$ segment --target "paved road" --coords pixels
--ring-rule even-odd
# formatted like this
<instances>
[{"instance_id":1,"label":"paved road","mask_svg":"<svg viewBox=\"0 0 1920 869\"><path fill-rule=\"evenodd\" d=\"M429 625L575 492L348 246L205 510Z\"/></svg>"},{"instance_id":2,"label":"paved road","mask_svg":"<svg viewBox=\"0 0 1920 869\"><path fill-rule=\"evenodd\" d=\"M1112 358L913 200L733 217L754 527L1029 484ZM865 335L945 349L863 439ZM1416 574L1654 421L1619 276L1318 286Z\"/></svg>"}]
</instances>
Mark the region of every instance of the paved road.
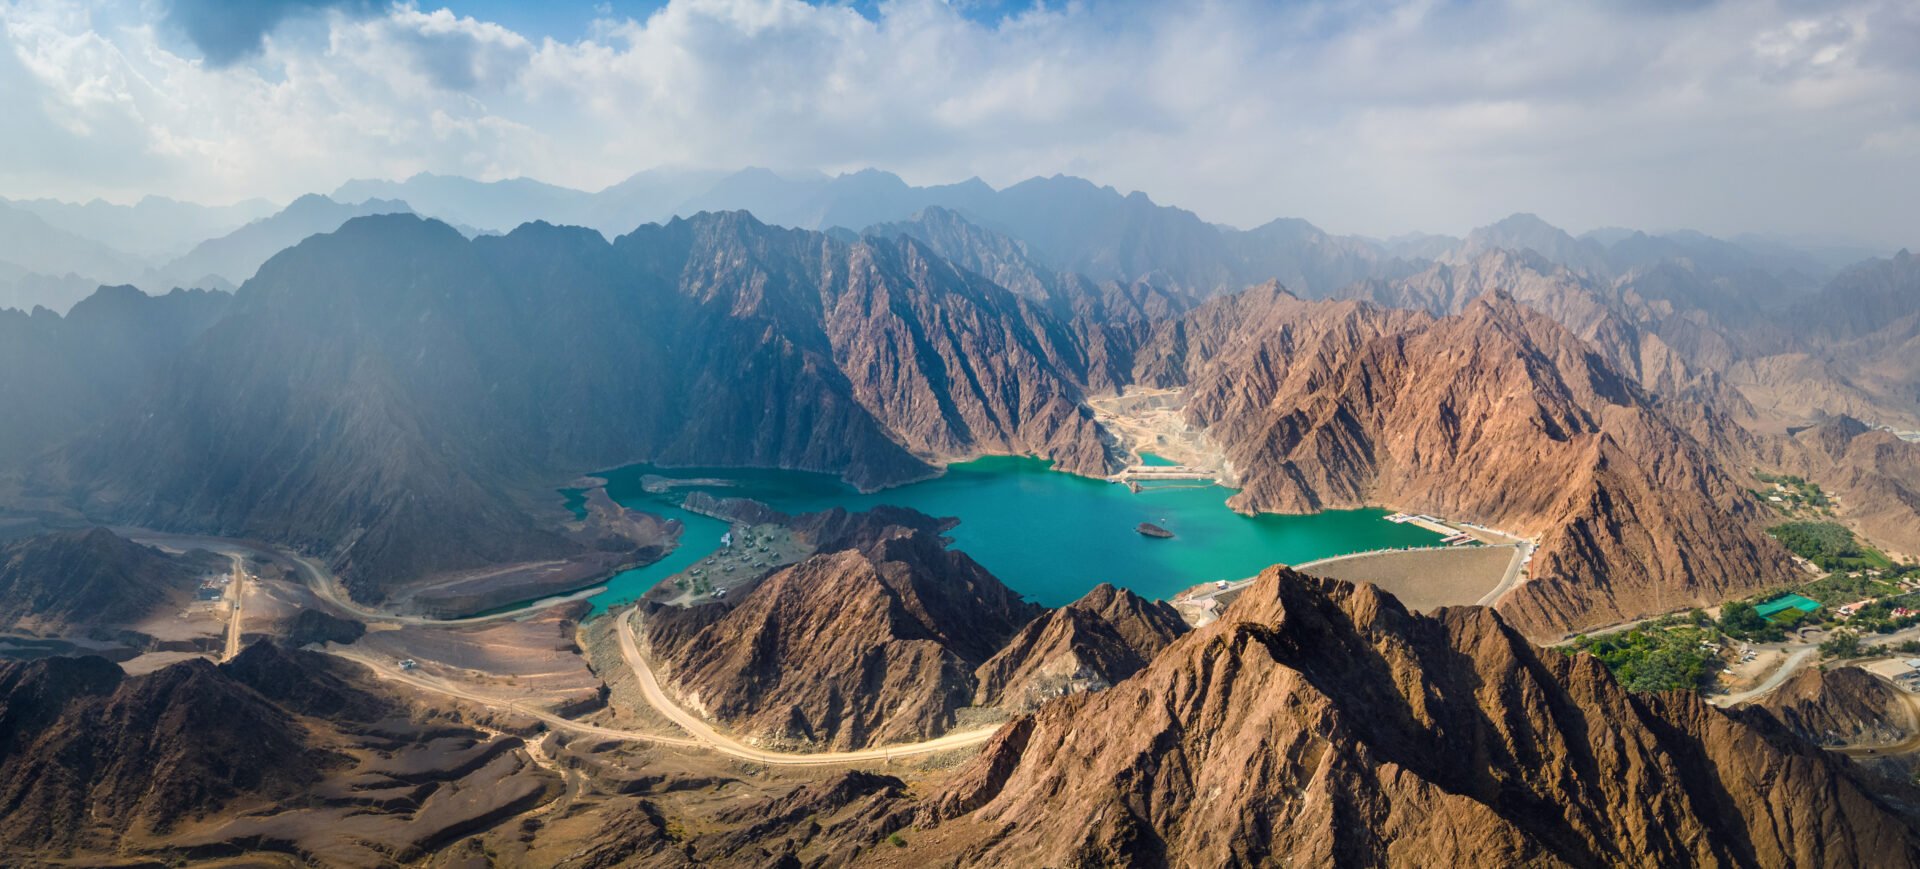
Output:
<instances>
[{"instance_id":1,"label":"paved road","mask_svg":"<svg viewBox=\"0 0 1920 869\"><path fill-rule=\"evenodd\" d=\"M395 669L391 663L351 649L337 648L329 650L332 654L364 665L380 679L401 683L417 689L452 697L490 708L504 710L536 719L554 728L611 739L685 747L705 747L696 739L606 727L575 721L512 701L476 692L428 675Z\"/></svg>"},{"instance_id":2,"label":"paved road","mask_svg":"<svg viewBox=\"0 0 1920 869\"><path fill-rule=\"evenodd\" d=\"M244 558L236 554L228 554L232 565L228 593L230 604L230 616L224 653L221 661L231 660L241 652L242 623L242 609L245 593L245 584L247 576L243 568Z\"/></svg>"},{"instance_id":3,"label":"paved road","mask_svg":"<svg viewBox=\"0 0 1920 869\"><path fill-rule=\"evenodd\" d=\"M1723 708L1748 702L1763 696L1776 689L1800 669L1818 657L1818 647L1808 646L1789 653L1787 660L1767 679L1753 688L1740 692L1707 698L1709 703Z\"/></svg>"},{"instance_id":4,"label":"paved road","mask_svg":"<svg viewBox=\"0 0 1920 869\"><path fill-rule=\"evenodd\" d=\"M377 677L496 709L508 710L540 720L550 726L612 739L701 748L768 765L811 766L856 764L936 753L976 745L992 737L998 726L951 733L922 742L847 752L777 752L753 748L730 739L674 703L665 695L636 645L627 616L618 617L619 637L626 662L634 670L646 701L692 737L676 737L604 727L578 722L507 700L469 690L425 674L397 670L390 663L351 649L329 649L332 654L366 665ZM294 553L239 540L158 533L137 529L121 529L128 538L154 545L197 548L220 552L234 559L238 574L241 555L281 559L293 564L303 583L324 602L342 612L367 621L442 626L480 623L516 617L560 601L551 601L512 612L459 619L441 619L385 613L351 601L324 565ZM229 657L236 652L238 611L229 635Z\"/></svg>"},{"instance_id":5,"label":"paved road","mask_svg":"<svg viewBox=\"0 0 1920 869\"><path fill-rule=\"evenodd\" d=\"M1475 603L1480 606L1492 606L1518 583L1522 569L1533 551L1533 545L1530 541L1518 540L1510 544L1495 544L1513 546L1515 551L1503 576L1501 582Z\"/></svg>"},{"instance_id":6,"label":"paved road","mask_svg":"<svg viewBox=\"0 0 1920 869\"><path fill-rule=\"evenodd\" d=\"M935 739L902 745L843 752L800 753L767 751L742 744L718 732L704 721L681 707L666 696L636 643L630 617L639 615L636 609L616 616L619 645L623 656L637 678L643 695L650 705L705 746L721 753L768 765L835 765L888 760L951 750L983 743L999 730L998 726L950 733Z\"/></svg>"}]
</instances>

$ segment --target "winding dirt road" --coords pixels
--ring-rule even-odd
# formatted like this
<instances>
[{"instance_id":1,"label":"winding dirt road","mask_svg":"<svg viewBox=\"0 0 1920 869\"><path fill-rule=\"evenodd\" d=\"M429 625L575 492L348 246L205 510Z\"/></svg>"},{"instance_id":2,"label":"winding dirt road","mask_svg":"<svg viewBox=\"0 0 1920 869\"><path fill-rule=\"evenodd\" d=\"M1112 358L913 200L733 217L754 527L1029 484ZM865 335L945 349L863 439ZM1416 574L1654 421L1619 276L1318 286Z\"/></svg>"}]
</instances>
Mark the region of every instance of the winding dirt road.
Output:
<instances>
[{"instance_id":1,"label":"winding dirt road","mask_svg":"<svg viewBox=\"0 0 1920 869\"><path fill-rule=\"evenodd\" d=\"M999 730L998 726L955 732L927 741L853 751L808 753L776 752L754 748L727 737L667 697L638 647L632 627L632 619L639 611L635 609L616 616L619 645L624 659L635 675L645 698L655 709L708 748L738 758L771 765L839 765L889 760L948 751L983 743Z\"/></svg>"},{"instance_id":2,"label":"winding dirt road","mask_svg":"<svg viewBox=\"0 0 1920 869\"><path fill-rule=\"evenodd\" d=\"M135 542L179 550L199 548L233 557L250 555L265 560L278 560L292 565L302 584L338 614L366 621L407 625L456 626L488 623L522 617L550 607L591 596L604 590L599 586L534 602L524 607L486 615L450 619L395 614L376 610L352 601L331 571L318 561L281 548L226 538L170 534L131 528L114 529Z\"/></svg>"},{"instance_id":3,"label":"winding dirt road","mask_svg":"<svg viewBox=\"0 0 1920 869\"><path fill-rule=\"evenodd\" d=\"M356 662L368 668L378 678L407 685L416 689L451 697L489 708L508 711L536 719L553 728L610 739L694 748L705 747L696 739L606 727L575 721L512 701L472 691L431 676L394 669L391 663L351 649L328 649L335 656Z\"/></svg>"},{"instance_id":4,"label":"winding dirt road","mask_svg":"<svg viewBox=\"0 0 1920 869\"><path fill-rule=\"evenodd\" d=\"M667 698L638 648L628 617L620 616L617 624L622 655L634 672L647 702L690 736L681 737L595 725L563 717L522 703L478 692L427 674L399 670L390 662L350 648L329 648L331 654L366 666L378 679L535 719L553 728L613 740L709 750L755 763L777 766L839 766L888 761L968 747L984 742L999 730L997 726L953 733L928 741L854 751L806 753L769 751L751 747L725 736Z\"/></svg>"}]
</instances>

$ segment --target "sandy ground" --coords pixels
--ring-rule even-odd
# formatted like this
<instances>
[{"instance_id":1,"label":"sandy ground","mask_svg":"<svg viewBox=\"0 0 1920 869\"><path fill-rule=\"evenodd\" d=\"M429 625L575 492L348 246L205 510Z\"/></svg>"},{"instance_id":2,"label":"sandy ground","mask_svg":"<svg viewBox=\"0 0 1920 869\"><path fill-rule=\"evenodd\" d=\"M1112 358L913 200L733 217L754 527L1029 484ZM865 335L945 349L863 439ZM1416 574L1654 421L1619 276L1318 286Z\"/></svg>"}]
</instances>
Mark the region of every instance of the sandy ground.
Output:
<instances>
[{"instance_id":1,"label":"sandy ground","mask_svg":"<svg viewBox=\"0 0 1920 869\"><path fill-rule=\"evenodd\" d=\"M600 681L574 646L575 619L583 605L551 608L532 618L463 627L405 625L383 630L371 630L352 646L359 651L388 661L415 660L421 673L482 689L488 693L554 709L574 709L597 706Z\"/></svg>"},{"instance_id":2,"label":"sandy ground","mask_svg":"<svg viewBox=\"0 0 1920 869\"><path fill-rule=\"evenodd\" d=\"M224 637L227 627L227 606L224 601L195 601L191 590L184 590L176 599L147 618L130 627L163 643L195 643L206 641L216 643Z\"/></svg>"},{"instance_id":3,"label":"sandy ground","mask_svg":"<svg viewBox=\"0 0 1920 869\"><path fill-rule=\"evenodd\" d=\"M202 653L173 651L147 652L121 663L120 667L130 675L140 675L154 671L179 662L196 658L205 658L211 660L214 656Z\"/></svg>"},{"instance_id":4,"label":"sandy ground","mask_svg":"<svg viewBox=\"0 0 1920 869\"><path fill-rule=\"evenodd\" d=\"M1187 424L1184 414L1185 395L1183 389L1158 390L1130 388L1120 395L1088 400L1097 420L1114 434L1123 450L1131 454L1146 451L1193 469L1213 472L1216 477L1226 477L1224 455L1201 431Z\"/></svg>"}]
</instances>

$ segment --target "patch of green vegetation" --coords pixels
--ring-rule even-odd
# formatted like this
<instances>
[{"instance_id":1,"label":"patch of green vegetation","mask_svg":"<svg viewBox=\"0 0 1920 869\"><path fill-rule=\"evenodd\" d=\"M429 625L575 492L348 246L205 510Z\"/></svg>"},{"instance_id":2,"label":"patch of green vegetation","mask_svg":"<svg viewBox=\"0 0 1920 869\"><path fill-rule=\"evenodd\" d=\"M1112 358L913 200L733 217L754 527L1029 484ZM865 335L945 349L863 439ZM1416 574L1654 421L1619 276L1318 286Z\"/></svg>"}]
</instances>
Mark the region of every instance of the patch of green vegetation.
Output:
<instances>
[{"instance_id":1,"label":"patch of green vegetation","mask_svg":"<svg viewBox=\"0 0 1920 869\"><path fill-rule=\"evenodd\" d=\"M1898 584L1883 579L1865 576L1852 577L1844 573L1833 573L1822 579L1810 583L1799 589L1799 593L1830 607L1842 605L1866 598L1894 594L1900 591Z\"/></svg>"},{"instance_id":2,"label":"patch of green vegetation","mask_svg":"<svg viewBox=\"0 0 1920 869\"><path fill-rule=\"evenodd\" d=\"M1769 529L1768 533L1776 538L1790 551L1827 571L1847 571L1891 568L1893 563L1885 555L1860 542L1849 529L1837 523L1829 522L1789 522Z\"/></svg>"},{"instance_id":3,"label":"patch of green vegetation","mask_svg":"<svg viewBox=\"0 0 1920 869\"><path fill-rule=\"evenodd\" d=\"M897 832L889 835L888 842L897 848L903 848L907 847L907 841Z\"/></svg>"},{"instance_id":4,"label":"patch of green vegetation","mask_svg":"<svg viewBox=\"0 0 1920 869\"><path fill-rule=\"evenodd\" d=\"M1862 644L1858 633L1852 630L1839 629L1820 644L1819 649L1823 657L1844 659L1858 657L1862 652Z\"/></svg>"},{"instance_id":5,"label":"patch of green vegetation","mask_svg":"<svg viewBox=\"0 0 1920 869\"><path fill-rule=\"evenodd\" d=\"M1696 690L1705 686L1719 665L1719 632L1713 628L1676 618L1671 626L1638 628L1616 634L1581 639L1578 648L1592 654L1604 664L1627 689L1637 692L1676 690Z\"/></svg>"},{"instance_id":6,"label":"patch of green vegetation","mask_svg":"<svg viewBox=\"0 0 1920 869\"><path fill-rule=\"evenodd\" d=\"M1826 495L1819 485L1798 476L1769 474L1755 469L1753 473L1754 478L1767 485L1760 489L1751 490L1754 495L1782 514L1790 516L1809 514L1821 516L1832 516L1832 499Z\"/></svg>"},{"instance_id":7,"label":"patch of green vegetation","mask_svg":"<svg viewBox=\"0 0 1920 869\"><path fill-rule=\"evenodd\" d=\"M1775 642L1785 639L1785 626L1761 616L1751 601L1729 601L1722 606L1718 627L1728 635L1743 640L1758 642ZM1798 609L1791 612L1799 613Z\"/></svg>"}]
</instances>

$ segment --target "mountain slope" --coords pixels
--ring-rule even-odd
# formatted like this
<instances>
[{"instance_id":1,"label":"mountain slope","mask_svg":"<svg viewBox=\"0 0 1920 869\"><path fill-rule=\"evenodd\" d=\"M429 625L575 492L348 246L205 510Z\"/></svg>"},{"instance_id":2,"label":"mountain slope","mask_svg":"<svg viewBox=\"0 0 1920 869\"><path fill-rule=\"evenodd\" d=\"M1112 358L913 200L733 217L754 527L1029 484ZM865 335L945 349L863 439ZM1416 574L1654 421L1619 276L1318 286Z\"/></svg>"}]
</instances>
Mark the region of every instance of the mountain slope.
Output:
<instances>
[{"instance_id":1,"label":"mountain slope","mask_svg":"<svg viewBox=\"0 0 1920 869\"><path fill-rule=\"evenodd\" d=\"M796 565L774 572L724 614L662 610L648 617L666 623L649 637L667 666L667 683L691 706L751 737L843 749L931 738L953 727L957 710L970 704L974 693L973 670L994 654L1019 627L1040 613L962 553L947 551L937 532L923 525L887 525L885 514L867 514L874 526L860 534L858 547L819 553ZM690 619L706 623L691 633L679 624Z\"/></svg>"},{"instance_id":2,"label":"mountain slope","mask_svg":"<svg viewBox=\"0 0 1920 869\"><path fill-rule=\"evenodd\" d=\"M0 415L0 467L18 465L116 413L123 412L178 354L224 314L233 298L225 293L181 289L164 296L150 297L129 286L101 287L63 317L44 310L29 315L16 311L0 311L0 405L9 411Z\"/></svg>"},{"instance_id":3,"label":"mountain slope","mask_svg":"<svg viewBox=\"0 0 1920 869\"><path fill-rule=\"evenodd\" d=\"M411 212L406 202L371 199L352 204L339 202L311 193L296 200L275 214L249 223L225 235L203 241L162 268L162 280L185 286L199 286L210 274L233 284L245 282L273 255L312 235L334 231L348 220L360 216Z\"/></svg>"},{"instance_id":4,"label":"mountain slope","mask_svg":"<svg viewBox=\"0 0 1920 869\"><path fill-rule=\"evenodd\" d=\"M1055 697L1082 691L1104 689L1135 674L1188 627L1169 603L1146 600L1131 592L1102 583L1077 601L1029 622L1003 649L976 670L977 689L974 706L996 706L1012 712L1026 712Z\"/></svg>"},{"instance_id":5,"label":"mountain slope","mask_svg":"<svg viewBox=\"0 0 1920 869\"><path fill-rule=\"evenodd\" d=\"M84 531L57 532L0 544L0 627L57 635L79 625L110 625L131 623L151 614L158 606L190 589L200 572L185 560L129 541L99 527Z\"/></svg>"},{"instance_id":6,"label":"mountain slope","mask_svg":"<svg viewBox=\"0 0 1920 869\"><path fill-rule=\"evenodd\" d=\"M1439 319L1349 303L1302 303L1270 287L1208 304L1156 338L1148 375L1191 383L1187 414L1223 447L1243 489L1229 502L1243 511L1299 512L1377 504L1477 521L1538 538L1530 579L1498 604L1510 620L1537 635L1716 601L1738 590L1784 581L1792 575L1784 553L1761 533L1764 511L1721 470L1723 443L1697 440L1689 429L1719 431L1733 426L1712 416L1676 422L1648 392L1612 368L1563 327L1497 293L1476 301L1461 315Z\"/></svg>"},{"instance_id":7,"label":"mountain slope","mask_svg":"<svg viewBox=\"0 0 1920 869\"><path fill-rule=\"evenodd\" d=\"M1920 858L1915 832L1854 781L1848 767L1761 716L1730 716L1688 695L1630 695L1592 659L1538 651L1487 609L1457 608L1417 617L1374 588L1317 579L1270 569L1216 623L1179 639L1144 672L1107 691L1060 700L1002 730L921 818L936 828L910 837L934 858L966 865L1850 865L1910 865Z\"/></svg>"},{"instance_id":8,"label":"mountain slope","mask_svg":"<svg viewBox=\"0 0 1920 869\"><path fill-rule=\"evenodd\" d=\"M443 224L400 215L358 219L274 257L239 293L232 314L200 338L121 427L78 442L47 473L50 488L80 493L92 513L115 520L280 540L330 555L356 593L379 598L392 583L503 561L554 558L567 552L529 505L543 489L586 470L642 460L688 465L771 466L830 472L866 489L929 476L932 462L985 453L1035 454L1076 472L1104 473L1109 461L1102 433L1082 403L1070 340L1036 306L946 262L911 240L840 242L818 233L775 229L736 212L645 227L610 244L593 231L529 224L504 237L464 238Z\"/></svg>"},{"instance_id":9,"label":"mountain slope","mask_svg":"<svg viewBox=\"0 0 1920 869\"><path fill-rule=\"evenodd\" d=\"M118 667L100 658L54 658L0 665L0 805L6 806L0 845L19 855L43 848L100 848L122 838L169 834L183 823L247 797L289 798L318 781L334 758L310 743L303 725L243 680L262 655L288 655L264 644L219 667L198 659L137 677L126 677Z\"/></svg>"}]
</instances>

